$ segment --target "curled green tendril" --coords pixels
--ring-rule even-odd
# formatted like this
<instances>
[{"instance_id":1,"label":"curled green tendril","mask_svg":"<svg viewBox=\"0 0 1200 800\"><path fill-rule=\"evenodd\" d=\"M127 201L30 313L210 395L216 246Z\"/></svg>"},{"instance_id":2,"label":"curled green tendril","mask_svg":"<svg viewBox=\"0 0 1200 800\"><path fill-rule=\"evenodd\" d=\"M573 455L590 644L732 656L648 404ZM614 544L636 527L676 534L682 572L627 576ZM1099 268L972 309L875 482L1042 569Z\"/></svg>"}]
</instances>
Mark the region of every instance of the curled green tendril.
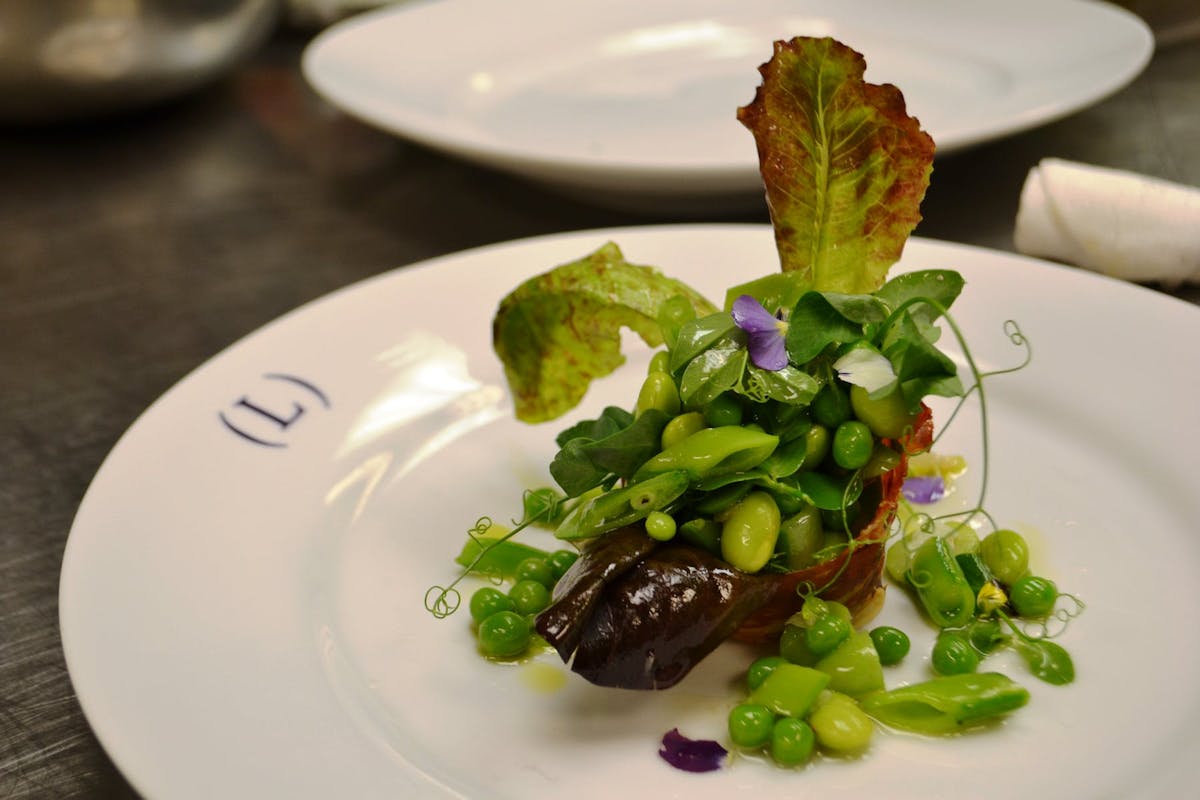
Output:
<instances>
[{"instance_id":1,"label":"curled green tendril","mask_svg":"<svg viewBox=\"0 0 1200 800\"><path fill-rule=\"evenodd\" d=\"M461 595L454 587L442 587L434 584L427 591L425 597L425 607L434 617L441 619L453 614L459 607L461 603Z\"/></svg>"},{"instance_id":2,"label":"curled green tendril","mask_svg":"<svg viewBox=\"0 0 1200 800\"><path fill-rule=\"evenodd\" d=\"M456 587L464 578L473 573L496 585L503 583L503 576L495 569L479 569L478 565L490 550L513 537L526 528L541 520L550 518L560 507L553 504L539 504L520 520L514 522L514 527L502 536L495 538L485 538L485 534L493 527L493 520L487 516L480 517L467 532L468 537L480 547L480 551L448 586L433 585L426 591L425 608L439 620L454 613L461 604L461 596ZM531 490L525 490L523 500L530 495Z\"/></svg>"}]
</instances>

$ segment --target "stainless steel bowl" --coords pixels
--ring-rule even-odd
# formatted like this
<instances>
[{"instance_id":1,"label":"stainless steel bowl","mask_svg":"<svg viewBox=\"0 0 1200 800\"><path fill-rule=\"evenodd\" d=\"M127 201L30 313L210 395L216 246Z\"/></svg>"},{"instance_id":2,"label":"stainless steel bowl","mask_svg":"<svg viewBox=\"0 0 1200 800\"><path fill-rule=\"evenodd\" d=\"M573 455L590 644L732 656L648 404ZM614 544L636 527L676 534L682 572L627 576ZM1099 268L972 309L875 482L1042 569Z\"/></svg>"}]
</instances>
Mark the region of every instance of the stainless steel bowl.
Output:
<instances>
[{"instance_id":1,"label":"stainless steel bowl","mask_svg":"<svg viewBox=\"0 0 1200 800\"><path fill-rule=\"evenodd\" d=\"M219 76L271 34L280 12L280 0L0 0L0 121L29 123L68 119L135 107L186 92Z\"/></svg>"}]
</instances>

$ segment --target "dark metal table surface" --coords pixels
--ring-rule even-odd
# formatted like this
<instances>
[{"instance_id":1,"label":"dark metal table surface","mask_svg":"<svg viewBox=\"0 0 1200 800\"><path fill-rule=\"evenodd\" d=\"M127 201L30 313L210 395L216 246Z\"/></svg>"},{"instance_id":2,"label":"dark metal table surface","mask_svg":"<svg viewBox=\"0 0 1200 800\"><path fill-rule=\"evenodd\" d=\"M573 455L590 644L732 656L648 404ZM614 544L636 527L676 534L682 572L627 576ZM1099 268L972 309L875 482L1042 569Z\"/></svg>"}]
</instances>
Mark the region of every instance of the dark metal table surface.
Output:
<instances>
[{"instance_id":1,"label":"dark metal table surface","mask_svg":"<svg viewBox=\"0 0 1200 800\"><path fill-rule=\"evenodd\" d=\"M72 518L90 480L112 445L143 409L180 378L241 337L300 304L362 278L412 262L486 243L582 228L687 221L664 214L629 214L568 200L516 179L460 163L376 132L339 114L312 94L298 72L304 36L285 31L231 77L181 101L117 119L51 128L0 131L0 612L0 796L11 798L136 797L106 756L79 709L64 663L57 622L59 569ZM1023 177L1040 158L1051 156L1128 169L1200 186L1200 40L1160 48L1146 71L1125 89L1089 109L1023 134L938 160L918 235L1008 250ZM704 219L711 221L766 221L764 209ZM1177 292L1194 303L1200 300L1194 287Z\"/></svg>"}]
</instances>

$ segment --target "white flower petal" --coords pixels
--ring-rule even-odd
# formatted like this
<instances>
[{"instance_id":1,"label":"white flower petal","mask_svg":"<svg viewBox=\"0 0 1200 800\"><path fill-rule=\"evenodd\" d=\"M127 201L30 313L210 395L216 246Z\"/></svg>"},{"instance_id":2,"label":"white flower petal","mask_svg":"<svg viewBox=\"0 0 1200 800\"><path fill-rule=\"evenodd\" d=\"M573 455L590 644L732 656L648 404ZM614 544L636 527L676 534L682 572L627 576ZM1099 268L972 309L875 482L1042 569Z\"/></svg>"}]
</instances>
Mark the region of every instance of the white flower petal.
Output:
<instances>
[{"instance_id":1,"label":"white flower petal","mask_svg":"<svg viewBox=\"0 0 1200 800\"><path fill-rule=\"evenodd\" d=\"M861 386L869 392L873 392L886 386L897 378L889 360L879 352L869 347L856 347L834 362L833 366L841 379L854 385Z\"/></svg>"}]
</instances>

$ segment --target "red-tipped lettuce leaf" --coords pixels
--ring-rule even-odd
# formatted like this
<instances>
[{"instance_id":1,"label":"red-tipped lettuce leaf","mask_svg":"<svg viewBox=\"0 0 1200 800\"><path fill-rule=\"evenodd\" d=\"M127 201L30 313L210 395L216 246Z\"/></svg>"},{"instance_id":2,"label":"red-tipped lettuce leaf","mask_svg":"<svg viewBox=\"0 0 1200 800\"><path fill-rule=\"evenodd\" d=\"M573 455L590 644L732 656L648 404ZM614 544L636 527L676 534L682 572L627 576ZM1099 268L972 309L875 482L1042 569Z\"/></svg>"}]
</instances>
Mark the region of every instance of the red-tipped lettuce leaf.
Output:
<instances>
[{"instance_id":1,"label":"red-tipped lettuce leaf","mask_svg":"<svg viewBox=\"0 0 1200 800\"><path fill-rule=\"evenodd\" d=\"M891 265L899 259L906 239L920 219L919 206L928 185L934 150L933 141L906 112L902 93L891 84L877 85L864 82L865 61L860 54L831 38L800 38L776 42L772 59L759 68L763 80L752 103L738 110L738 118L754 135L782 269L804 273L815 290L865 294L880 288Z\"/></svg>"}]
</instances>

